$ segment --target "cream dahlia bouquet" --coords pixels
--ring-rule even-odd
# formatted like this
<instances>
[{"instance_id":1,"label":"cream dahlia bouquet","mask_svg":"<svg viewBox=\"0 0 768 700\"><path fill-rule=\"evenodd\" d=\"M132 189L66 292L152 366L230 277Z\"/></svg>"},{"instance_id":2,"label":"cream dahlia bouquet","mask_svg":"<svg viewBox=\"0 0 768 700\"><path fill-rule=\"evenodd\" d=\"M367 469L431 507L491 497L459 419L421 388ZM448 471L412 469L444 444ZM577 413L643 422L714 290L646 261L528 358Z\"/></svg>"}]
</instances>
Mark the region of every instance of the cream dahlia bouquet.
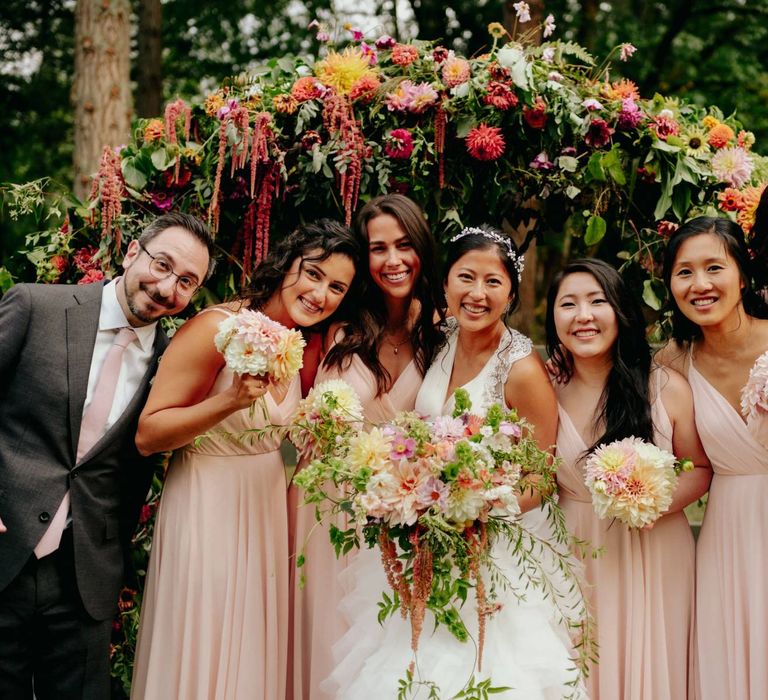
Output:
<instances>
[{"instance_id":1,"label":"cream dahlia bouquet","mask_svg":"<svg viewBox=\"0 0 768 700\"><path fill-rule=\"evenodd\" d=\"M631 527L640 528L654 523L670 507L680 471L689 471L694 467L690 460L677 461L673 454L639 438L630 437L599 446L588 458L585 467L585 483L591 494L594 510L600 518L615 518Z\"/></svg>"},{"instance_id":2,"label":"cream dahlia bouquet","mask_svg":"<svg viewBox=\"0 0 768 700\"><path fill-rule=\"evenodd\" d=\"M768 351L759 357L751 369L748 380L742 391L741 398L741 404L742 414L746 420L750 432L760 444L768 449Z\"/></svg>"},{"instance_id":3,"label":"cream dahlia bouquet","mask_svg":"<svg viewBox=\"0 0 768 700\"><path fill-rule=\"evenodd\" d=\"M278 382L291 379L296 375L303 365L303 352L305 341L299 331L289 329L260 312L249 309L243 309L236 314L229 316L220 323L214 341L216 348L224 357L227 367L234 373L239 375L248 374L259 376L267 376Z\"/></svg>"}]
</instances>

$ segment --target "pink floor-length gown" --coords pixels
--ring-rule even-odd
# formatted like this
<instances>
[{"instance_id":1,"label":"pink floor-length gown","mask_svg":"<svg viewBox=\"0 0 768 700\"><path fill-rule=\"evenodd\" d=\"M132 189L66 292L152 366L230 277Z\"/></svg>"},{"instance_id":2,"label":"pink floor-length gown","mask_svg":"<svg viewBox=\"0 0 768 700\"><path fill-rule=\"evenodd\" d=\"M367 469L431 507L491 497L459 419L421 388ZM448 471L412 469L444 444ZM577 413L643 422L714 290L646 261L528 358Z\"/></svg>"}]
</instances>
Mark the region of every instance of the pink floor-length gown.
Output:
<instances>
[{"instance_id":1,"label":"pink floor-length gown","mask_svg":"<svg viewBox=\"0 0 768 700\"><path fill-rule=\"evenodd\" d=\"M343 593L338 576L347 564L348 557L336 558L328 537L328 525L316 527L309 538L310 532L316 524L314 505L301 505L301 496L297 487L291 484L289 491L289 517L295 518L293 552L305 551L305 564L302 568L306 584L300 589L295 573L291 575L292 621L292 668L289 680L289 700L333 700L333 696L322 691L319 686L335 667L331 648L346 632L347 626L337 607ZM320 368L314 384L330 379L343 379L355 389L361 401L366 422L376 424L388 421L399 411L412 410L422 379L415 362L411 362L402 372L388 393L376 397L376 381L374 376L357 355L353 355L350 364L341 370ZM343 528L345 523L336 523Z\"/></svg>"},{"instance_id":2,"label":"pink floor-length gown","mask_svg":"<svg viewBox=\"0 0 768 700\"><path fill-rule=\"evenodd\" d=\"M197 447L191 444L175 452L169 467L159 507L141 617L131 696L137 700L284 700L288 647L288 548L285 469L277 438L239 442L221 434L205 440ZM269 394L265 394L270 423L279 424L290 419L300 400L299 378L294 379L279 406ZM250 418L248 408L233 413L213 429L234 435L265 422L258 404ZM210 393L217 394L231 385L232 372L222 369Z\"/></svg>"},{"instance_id":3,"label":"pink floor-length gown","mask_svg":"<svg viewBox=\"0 0 768 700\"><path fill-rule=\"evenodd\" d=\"M693 392L698 432L714 471L703 524L697 545L697 661L700 700L765 700L768 696L768 446L757 441L758 421L768 422L767 414L747 424L740 415L689 361L688 378Z\"/></svg>"},{"instance_id":4,"label":"pink floor-length gown","mask_svg":"<svg viewBox=\"0 0 768 700\"><path fill-rule=\"evenodd\" d=\"M605 548L601 556L585 559L588 598L597 626L600 663L592 668L587 685L591 700L684 700L691 697L694 599L694 540L684 512L662 516L650 530L631 529L618 521L600 520L593 509L590 495L584 482L584 453L587 447L566 411L560 405L557 450L563 461L557 475L561 505L570 533L596 547ZM651 404L657 447L672 451L672 425L659 397ZM656 370L650 380L658 385L664 372Z\"/></svg>"}]
</instances>

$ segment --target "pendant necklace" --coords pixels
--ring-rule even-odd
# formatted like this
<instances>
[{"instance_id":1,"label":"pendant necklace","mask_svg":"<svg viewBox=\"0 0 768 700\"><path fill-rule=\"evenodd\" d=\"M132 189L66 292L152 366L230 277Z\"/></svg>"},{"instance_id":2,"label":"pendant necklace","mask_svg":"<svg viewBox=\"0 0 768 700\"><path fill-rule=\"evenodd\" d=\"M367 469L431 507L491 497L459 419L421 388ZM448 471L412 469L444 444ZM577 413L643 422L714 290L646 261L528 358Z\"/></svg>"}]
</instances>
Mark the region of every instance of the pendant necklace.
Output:
<instances>
[{"instance_id":1,"label":"pendant necklace","mask_svg":"<svg viewBox=\"0 0 768 700\"><path fill-rule=\"evenodd\" d=\"M398 355L399 348L408 342L409 342L410 338L406 337L405 339L398 343L393 342L385 335L383 340L393 347L393 351L394 355Z\"/></svg>"}]
</instances>

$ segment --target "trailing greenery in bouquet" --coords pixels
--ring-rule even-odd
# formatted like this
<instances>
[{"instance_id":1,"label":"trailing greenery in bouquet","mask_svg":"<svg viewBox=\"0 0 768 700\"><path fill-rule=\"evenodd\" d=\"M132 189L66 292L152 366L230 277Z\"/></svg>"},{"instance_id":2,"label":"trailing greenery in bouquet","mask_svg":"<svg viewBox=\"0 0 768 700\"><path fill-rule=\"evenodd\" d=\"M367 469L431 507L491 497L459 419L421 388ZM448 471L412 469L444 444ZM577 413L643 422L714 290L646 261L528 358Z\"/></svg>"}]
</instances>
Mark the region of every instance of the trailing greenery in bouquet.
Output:
<instances>
[{"instance_id":1,"label":"trailing greenery in bouquet","mask_svg":"<svg viewBox=\"0 0 768 700\"><path fill-rule=\"evenodd\" d=\"M456 408L453 414L426 421L413 412L399 413L391 422L359 430L359 406L349 398L351 389L339 380L333 387L322 385L311 392L292 429L304 451L315 458L294 478L308 503L316 503L319 521L342 513L348 515L350 527L344 530L331 524L330 537L338 555L360 545L361 538L370 547L378 547L391 593L383 592L379 621L399 612L410 621L412 650L416 654L427 611L462 642L471 637L460 610L472 589L476 598L478 670L482 670L482 653L487 620L499 609L498 592L514 586L495 562L491 549L496 542L510 548L524 573L524 584L540 588L559 605L564 619L577 621L582 667L592 653L588 621L583 607L575 615L551 578L545 560L554 562L571 589L580 585L566 553L569 538L561 520L554 516L555 542L540 540L521 523L517 495L524 489L538 489L554 511L558 509L549 496L555 486L553 457L536 446L530 426L513 412L494 405L483 418L473 414L467 393L460 389L455 392Z\"/></svg>"},{"instance_id":2,"label":"trailing greenery in bouquet","mask_svg":"<svg viewBox=\"0 0 768 700\"><path fill-rule=\"evenodd\" d=\"M556 39L555 20L549 15L543 27L544 43L532 43L532 31L513 42L499 23L490 24L488 51L468 58L431 41L401 43L388 36L368 36L358 29L309 25L317 38L318 59L282 57L227 82L194 107L179 99L169 104L162 119L139 120L129 144L106 150L88 200L76 203L69 194L52 203L50 213L65 217L62 226L29 236L27 253L41 280L86 282L113 270L127 239L135 237L150 217L173 207L205 217L218 233L218 242L230 261L208 287L218 295L237 288L267 251L272 233L292 229L298 219L323 213L349 220L359 200L388 191L405 191L426 210L434 229L445 237L479 215L514 224L531 215L533 236L566 250L596 246L608 235L607 249L646 269L645 301L659 309L664 291L655 268L667 225L716 205L724 192L739 191L748 210L754 198L752 189L768 179L765 160L752 151L754 136L714 107L700 107L659 95L644 100L633 82L621 78L611 60L630 61L635 48L625 42L601 63L576 43ZM7 188L6 201L17 212L39 210L46 201L47 182ZM530 20L523 3L516 3L519 26ZM728 209L735 212L736 200L730 197Z\"/></svg>"}]
</instances>

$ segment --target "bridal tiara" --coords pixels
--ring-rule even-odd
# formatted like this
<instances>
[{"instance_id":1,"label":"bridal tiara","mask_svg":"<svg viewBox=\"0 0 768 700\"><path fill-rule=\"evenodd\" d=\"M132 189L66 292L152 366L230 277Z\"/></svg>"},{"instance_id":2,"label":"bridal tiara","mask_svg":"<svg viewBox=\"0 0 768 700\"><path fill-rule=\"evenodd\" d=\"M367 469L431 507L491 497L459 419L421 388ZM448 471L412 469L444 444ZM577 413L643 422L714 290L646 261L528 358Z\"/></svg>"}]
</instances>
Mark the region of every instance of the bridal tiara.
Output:
<instances>
[{"instance_id":1,"label":"bridal tiara","mask_svg":"<svg viewBox=\"0 0 768 700\"><path fill-rule=\"evenodd\" d=\"M492 231L488 231L477 227L465 227L461 232L453 236L450 240L451 243L470 235L479 235L500 244L504 248L516 271L519 283L521 279L524 266L524 256L517 253L514 249L510 238L499 234Z\"/></svg>"}]
</instances>

